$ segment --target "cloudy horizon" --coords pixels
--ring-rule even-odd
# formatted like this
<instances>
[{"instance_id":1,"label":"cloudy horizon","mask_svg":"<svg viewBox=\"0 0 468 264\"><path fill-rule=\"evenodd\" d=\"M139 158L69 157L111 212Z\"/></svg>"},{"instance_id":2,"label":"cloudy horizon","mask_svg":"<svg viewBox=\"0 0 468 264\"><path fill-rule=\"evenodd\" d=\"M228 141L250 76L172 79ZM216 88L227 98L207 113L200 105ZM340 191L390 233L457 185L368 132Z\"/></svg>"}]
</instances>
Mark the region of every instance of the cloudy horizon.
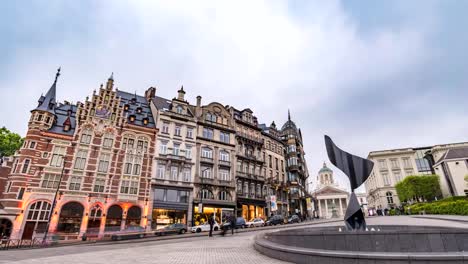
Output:
<instances>
[{"instance_id":1,"label":"cloudy horizon","mask_svg":"<svg viewBox=\"0 0 468 264\"><path fill-rule=\"evenodd\" d=\"M201 95L203 105L215 101L241 109L250 107L261 123L270 124L273 120L279 128L285 123L289 108L293 120L302 131L311 181L315 183L317 171L327 159L323 137L324 133L331 136L338 146L354 154L365 157L370 151L468 141L467 102L468 36L463 33L468 20L464 13L468 6L468 2L450 1L395 1L380 3L353 1L240 1L234 2L214 1L11 1L3 4L0 31L3 40L0 44L0 87L3 97L0 125L25 136L30 110L34 108L41 93L46 93L53 81L57 67L63 67L57 87L58 101L83 101L114 72L115 86L122 90L142 94L150 86L157 86L157 95L169 99L176 96L176 92L183 84L188 102L194 104L196 95ZM341 186L349 188L349 183L343 174L336 173Z\"/></svg>"}]
</instances>

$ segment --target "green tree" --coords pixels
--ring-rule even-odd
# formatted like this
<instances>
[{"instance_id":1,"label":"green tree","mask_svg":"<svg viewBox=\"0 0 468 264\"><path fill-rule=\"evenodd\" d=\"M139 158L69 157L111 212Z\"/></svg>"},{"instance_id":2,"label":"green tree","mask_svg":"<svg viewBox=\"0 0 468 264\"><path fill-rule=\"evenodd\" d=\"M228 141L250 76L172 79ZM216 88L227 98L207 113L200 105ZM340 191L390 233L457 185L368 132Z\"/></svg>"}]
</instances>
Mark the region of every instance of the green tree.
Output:
<instances>
[{"instance_id":1,"label":"green tree","mask_svg":"<svg viewBox=\"0 0 468 264\"><path fill-rule=\"evenodd\" d=\"M400 200L406 202L412 200L416 200L420 198L430 201L434 200L436 196L437 197L442 197L439 180L439 175L425 175L423 176L409 176L395 186L398 196Z\"/></svg>"},{"instance_id":2,"label":"green tree","mask_svg":"<svg viewBox=\"0 0 468 264\"><path fill-rule=\"evenodd\" d=\"M24 140L19 134L15 133L12 132L5 127L1 127L3 128L0 128L0 156L10 156L14 154L22 145Z\"/></svg>"}]
</instances>

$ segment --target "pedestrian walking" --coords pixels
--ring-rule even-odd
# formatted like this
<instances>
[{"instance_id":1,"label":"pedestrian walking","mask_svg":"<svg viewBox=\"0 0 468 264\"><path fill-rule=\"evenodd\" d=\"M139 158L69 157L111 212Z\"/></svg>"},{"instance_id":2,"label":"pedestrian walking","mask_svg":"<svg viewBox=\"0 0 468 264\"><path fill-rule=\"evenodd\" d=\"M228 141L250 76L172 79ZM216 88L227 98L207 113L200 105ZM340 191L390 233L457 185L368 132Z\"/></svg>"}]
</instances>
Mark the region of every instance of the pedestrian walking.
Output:
<instances>
[{"instance_id":1,"label":"pedestrian walking","mask_svg":"<svg viewBox=\"0 0 468 264\"><path fill-rule=\"evenodd\" d=\"M236 218L233 214L230 219L230 222L232 235L234 234L234 230L236 226Z\"/></svg>"},{"instance_id":2,"label":"pedestrian walking","mask_svg":"<svg viewBox=\"0 0 468 264\"><path fill-rule=\"evenodd\" d=\"M213 216L209 217L208 219L208 223L210 227L209 233L209 237L212 237L213 228L215 220L214 219L214 213Z\"/></svg>"}]
</instances>

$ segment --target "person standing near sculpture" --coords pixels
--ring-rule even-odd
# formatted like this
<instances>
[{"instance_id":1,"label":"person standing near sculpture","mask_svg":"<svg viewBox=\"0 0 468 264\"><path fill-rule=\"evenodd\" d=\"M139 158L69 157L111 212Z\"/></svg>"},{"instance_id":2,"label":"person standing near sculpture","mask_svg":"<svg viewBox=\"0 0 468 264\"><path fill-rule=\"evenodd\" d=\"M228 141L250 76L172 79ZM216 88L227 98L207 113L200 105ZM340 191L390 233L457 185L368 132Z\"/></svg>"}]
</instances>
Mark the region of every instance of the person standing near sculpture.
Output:
<instances>
[{"instance_id":1,"label":"person standing near sculpture","mask_svg":"<svg viewBox=\"0 0 468 264\"><path fill-rule=\"evenodd\" d=\"M209 237L212 237L212 234L215 221L214 218L214 214L208 218L208 223L210 227L209 233Z\"/></svg>"}]
</instances>

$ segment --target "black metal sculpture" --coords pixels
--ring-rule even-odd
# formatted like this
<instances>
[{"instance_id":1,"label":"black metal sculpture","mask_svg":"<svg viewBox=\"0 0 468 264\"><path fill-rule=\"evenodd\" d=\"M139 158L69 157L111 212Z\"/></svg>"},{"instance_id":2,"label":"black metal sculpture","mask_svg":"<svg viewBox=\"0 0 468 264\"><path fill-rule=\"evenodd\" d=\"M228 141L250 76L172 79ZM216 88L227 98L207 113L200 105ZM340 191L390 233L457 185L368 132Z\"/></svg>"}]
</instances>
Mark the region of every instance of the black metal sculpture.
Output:
<instances>
[{"instance_id":1,"label":"black metal sculpture","mask_svg":"<svg viewBox=\"0 0 468 264\"><path fill-rule=\"evenodd\" d=\"M344 219L348 229L353 230L366 230L366 225L364 216L354 191L357 188L366 181L372 171L374 164L372 161L356 156L342 150L336 146L329 136L325 135L325 144L330 162L342 171L349 177L351 185L351 191L352 191Z\"/></svg>"}]
</instances>

